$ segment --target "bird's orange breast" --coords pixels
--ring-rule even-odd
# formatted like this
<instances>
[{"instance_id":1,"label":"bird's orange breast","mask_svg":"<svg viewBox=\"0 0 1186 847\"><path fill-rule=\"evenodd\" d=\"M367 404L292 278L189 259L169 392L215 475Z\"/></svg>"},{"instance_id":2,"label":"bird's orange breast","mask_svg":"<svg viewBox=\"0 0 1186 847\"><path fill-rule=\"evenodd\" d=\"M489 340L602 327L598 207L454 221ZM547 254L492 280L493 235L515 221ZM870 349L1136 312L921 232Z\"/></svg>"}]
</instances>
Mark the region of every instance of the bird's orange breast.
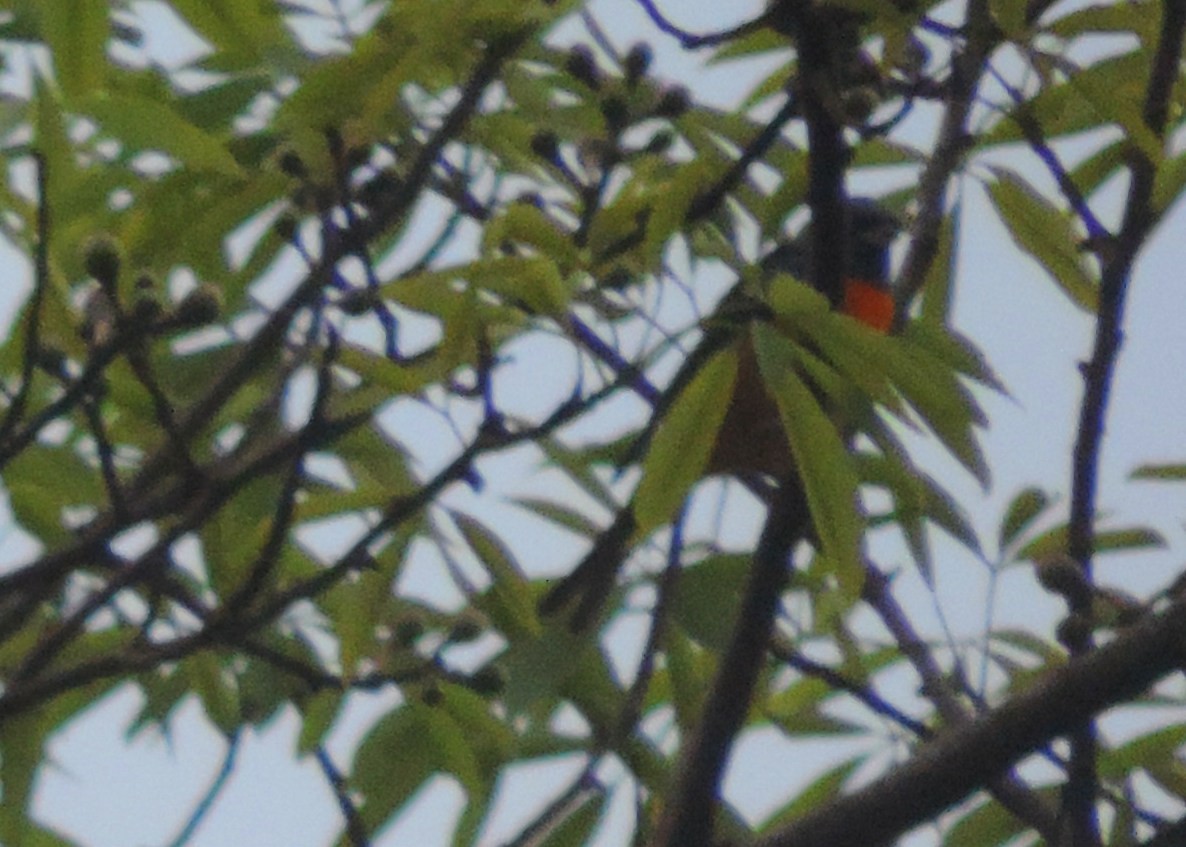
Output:
<instances>
[{"instance_id":1,"label":"bird's orange breast","mask_svg":"<svg viewBox=\"0 0 1186 847\"><path fill-rule=\"evenodd\" d=\"M889 332L893 322L895 307L893 296L885 285L862 279L848 279L845 285L844 313L881 332Z\"/></svg>"}]
</instances>

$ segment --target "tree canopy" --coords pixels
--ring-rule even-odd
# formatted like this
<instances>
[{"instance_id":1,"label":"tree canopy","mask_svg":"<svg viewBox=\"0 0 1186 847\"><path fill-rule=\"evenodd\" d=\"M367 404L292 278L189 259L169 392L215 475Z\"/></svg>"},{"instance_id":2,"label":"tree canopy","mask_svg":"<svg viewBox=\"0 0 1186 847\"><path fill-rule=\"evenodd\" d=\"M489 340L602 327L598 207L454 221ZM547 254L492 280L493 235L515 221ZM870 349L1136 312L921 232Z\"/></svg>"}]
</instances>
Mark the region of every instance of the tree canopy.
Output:
<instances>
[{"instance_id":1,"label":"tree canopy","mask_svg":"<svg viewBox=\"0 0 1186 847\"><path fill-rule=\"evenodd\" d=\"M0 465L12 543L0 563L0 836L6 846L78 844L32 811L50 741L116 691L137 691L139 712L128 732L168 731L188 702L226 739L228 765L246 730L296 720L299 756L316 761L341 818L336 844L377 844L433 775L444 775L465 797L451 843L494 843L490 820L507 805L520 811L507 844L757 845L783 847L889 844L913 830L940 844L1171 845L1184 837L1181 718L1145 722L1123 742L1099 731L1101 715L1181 704L1186 606L1178 554L1154 526L1106 520L1128 489L1106 487L1100 469L1135 268L1183 191L1182 2L773 0L691 32L680 3L507 0L60 2L6 0L0 25L6 74L0 146L9 165L0 224L26 281L0 350ZM977 239L976 198L986 198L1033 279L1092 327L1064 480L1008 493L1003 517L979 515L967 479L987 489L1002 457L982 448L991 400L1009 393L975 338L951 317L968 278L959 256ZM832 308L850 260L852 197L871 198L902 225L893 260L893 331L881 335ZM751 353L793 459L793 474L708 474L733 390ZM586 625L540 601L585 553L610 539L629 557ZM954 560L987 584L981 621L948 629L938 583ZM697 344L736 322L726 290L746 292L757 318L745 346L697 359ZM1102 578L1096 558L1155 551L1160 583L1150 591ZM997 618L996 593L1005 582L1058 610L1024 628ZM553 760L574 763L569 781L515 795L509 773ZM389 695L345 757L329 750L361 696ZM1180 455L1130 469L1133 485L1186 481ZM817 739L864 742L821 770L795 745ZM739 742L772 737L790 753L776 768L749 760ZM698 74L736 71L750 81L743 96L723 100ZM221 776L178 829L187 844L222 787ZM604 826L609 801L628 795L635 810L629 829ZM791 242L805 260L772 273L763 256ZM779 801L757 817L744 796L759 781ZM622 31L616 14L647 22L646 31Z\"/></svg>"}]
</instances>

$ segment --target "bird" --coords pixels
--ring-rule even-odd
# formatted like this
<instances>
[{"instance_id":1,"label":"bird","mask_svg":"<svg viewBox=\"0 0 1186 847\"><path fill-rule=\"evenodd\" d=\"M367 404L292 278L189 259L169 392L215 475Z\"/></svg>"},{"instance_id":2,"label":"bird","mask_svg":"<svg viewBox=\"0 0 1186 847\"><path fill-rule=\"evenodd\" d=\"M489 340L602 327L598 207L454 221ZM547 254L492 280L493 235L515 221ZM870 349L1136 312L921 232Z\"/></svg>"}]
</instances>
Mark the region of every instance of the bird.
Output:
<instances>
[{"instance_id":1,"label":"bird","mask_svg":"<svg viewBox=\"0 0 1186 847\"><path fill-rule=\"evenodd\" d=\"M781 480L794 477L795 465L776 401L770 394L760 370L750 330L755 321L771 321L774 311L739 280L701 324L703 334L657 402L651 419L624 456L624 465L641 459L666 412L701 369L718 352L737 343L738 363L729 403L705 468L704 475L765 475ZM874 200L854 197L845 202L847 243L843 290L828 298L838 310L877 331L887 334L893 325L895 303L889 281L889 248L901 228L898 218ZM637 522L631 502L627 504L569 574L548 589L539 602L539 613L549 617L573 606L568 625L575 632L587 631L598 618L630 549ZM784 272L802 280L808 276L810 233L806 230L799 237L779 244L760 260L761 277L768 280Z\"/></svg>"}]
</instances>

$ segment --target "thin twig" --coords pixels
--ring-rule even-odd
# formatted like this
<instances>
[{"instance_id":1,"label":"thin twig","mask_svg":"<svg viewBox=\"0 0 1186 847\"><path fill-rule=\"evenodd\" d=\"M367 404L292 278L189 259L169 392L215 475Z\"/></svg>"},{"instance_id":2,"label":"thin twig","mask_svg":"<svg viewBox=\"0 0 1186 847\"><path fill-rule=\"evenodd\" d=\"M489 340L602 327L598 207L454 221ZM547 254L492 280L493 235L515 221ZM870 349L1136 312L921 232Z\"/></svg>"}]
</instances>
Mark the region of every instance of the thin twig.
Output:
<instances>
[{"instance_id":1,"label":"thin twig","mask_svg":"<svg viewBox=\"0 0 1186 847\"><path fill-rule=\"evenodd\" d=\"M664 33L677 39L685 49L695 49L719 45L747 35L764 27L768 19L768 14L764 14L754 19L727 30L716 33L701 35L692 34L672 24L658 9L653 0L637 0L657 28Z\"/></svg>"},{"instance_id":2,"label":"thin twig","mask_svg":"<svg viewBox=\"0 0 1186 847\"><path fill-rule=\"evenodd\" d=\"M240 734L236 732L227 736L227 747L222 764L212 783L176 837L170 842L169 847L184 847L196 833L201 823L214 805L215 801L227 784L230 777L233 773L239 747Z\"/></svg>"},{"instance_id":3,"label":"thin twig","mask_svg":"<svg viewBox=\"0 0 1186 847\"><path fill-rule=\"evenodd\" d=\"M333 762L324 746L319 745L315 751L316 759L333 792L346 824L346 835L352 847L369 847L371 841L364 821L350 794L349 786L344 776Z\"/></svg>"},{"instance_id":4,"label":"thin twig","mask_svg":"<svg viewBox=\"0 0 1186 847\"><path fill-rule=\"evenodd\" d=\"M37 187L37 237L33 291L28 302L21 377L19 387L3 420L0 424L0 445L5 444L22 418L29 399L38 358L41 353L40 344L41 314L49 284L49 248L51 220L48 192L48 168L44 155L35 150L32 155L36 167Z\"/></svg>"}]
</instances>

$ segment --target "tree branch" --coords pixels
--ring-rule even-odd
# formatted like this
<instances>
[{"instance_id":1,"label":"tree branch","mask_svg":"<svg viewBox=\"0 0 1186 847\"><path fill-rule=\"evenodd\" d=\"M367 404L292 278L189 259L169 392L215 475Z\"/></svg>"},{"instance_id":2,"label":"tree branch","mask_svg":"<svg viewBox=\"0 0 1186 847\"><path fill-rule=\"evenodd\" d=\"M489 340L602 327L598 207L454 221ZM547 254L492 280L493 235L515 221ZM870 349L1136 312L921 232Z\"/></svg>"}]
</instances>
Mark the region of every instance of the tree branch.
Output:
<instances>
[{"instance_id":1,"label":"tree branch","mask_svg":"<svg viewBox=\"0 0 1186 847\"><path fill-rule=\"evenodd\" d=\"M676 781L668 795L654 844L658 847L701 847L712 843L713 822L718 802L718 788L732 743L743 726L764 663L782 593L790 572L790 559L794 545L808 533L811 517L802 487L795 478L785 482L775 494L753 560L749 576L732 635L706 699L693 736L685 742L676 773Z\"/></svg>"},{"instance_id":2,"label":"tree branch","mask_svg":"<svg viewBox=\"0 0 1186 847\"><path fill-rule=\"evenodd\" d=\"M1030 688L970 724L940 736L891 773L850 794L839 797L755 842L755 847L835 847L885 843L954 805L1033 751L1108 708L1127 701L1179 667L1186 655L1183 633L1186 622L1186 600L1179 599L1161 613L1152 614L1106 646L1054 670Z\"/></svg>"},{"instance_id":3,"label":"tree branch","mask_svg":"<svg viewBox=\"0 0 1186 847\"><path fill-rule=\"evenodd\" d=\"M1092 584L1092 563L1098 491L1098 469L1108 405L1122 339L1124 314L1132 266L1155 221L1152 199L1157 166L1144 152L1134 147L1124 217L1113 249L1104 266L1100 289L1096 333L1091 359L1084 369L1085 385L1073 458L1068 553L1079 565L1086 583ZM1100 843L1096 806L1098 780L1096 772L1097 742L1094 723L1088 720L1073 733L1068 779L1063 792L1064 844L1089 847ZM1141 117L1158 140L1164 137L1169 101L1181 58L1183 35L1186 25L1186 5L1178 0L1164 0L1160 39L1154 55ZM1072 656L1083 654L1094 647L1090 627L1066 644ZM1071 614L1091 615L1090 598L1069 601Z\"/></svg>"}]
</instances>

